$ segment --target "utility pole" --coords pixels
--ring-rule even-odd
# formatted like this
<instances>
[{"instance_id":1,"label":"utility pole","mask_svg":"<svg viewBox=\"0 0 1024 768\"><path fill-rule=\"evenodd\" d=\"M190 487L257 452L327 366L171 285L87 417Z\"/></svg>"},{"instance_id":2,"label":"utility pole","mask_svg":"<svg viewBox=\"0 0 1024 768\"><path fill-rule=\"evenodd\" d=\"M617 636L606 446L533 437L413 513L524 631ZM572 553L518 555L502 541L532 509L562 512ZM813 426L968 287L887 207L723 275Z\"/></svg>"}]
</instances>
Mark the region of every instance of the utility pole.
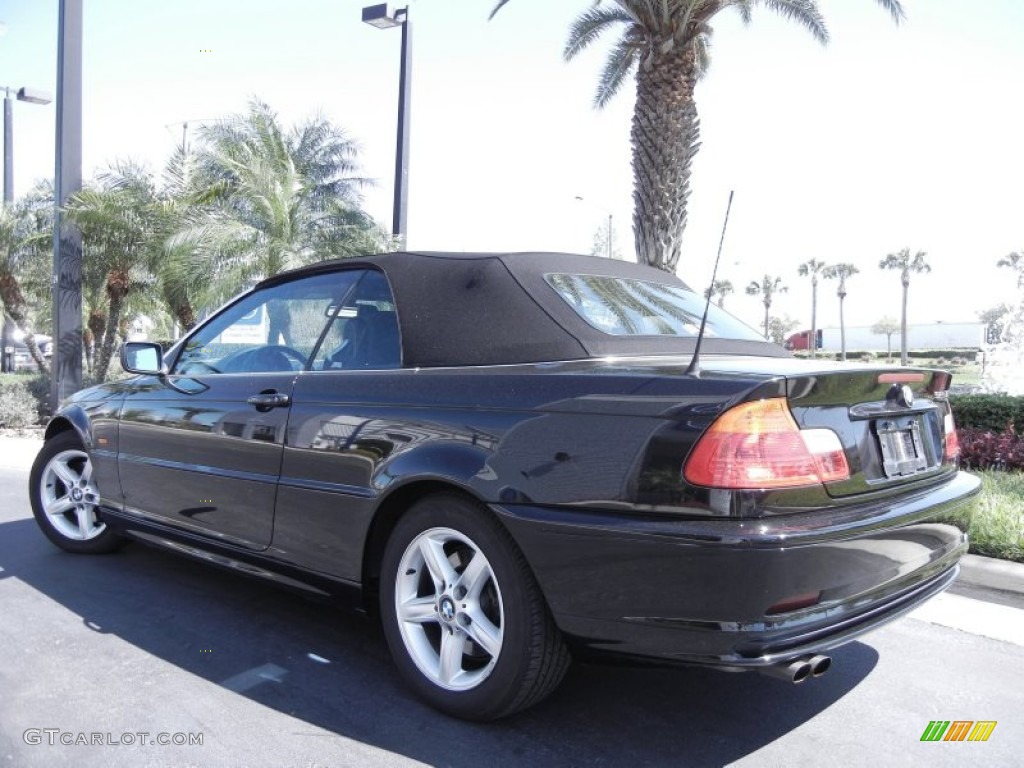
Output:
<instances>
[{"instance_id":1,"label":"utility pole","mask_svg":"<svg viewBox=\"0 0 1024 768\"><path fill-rule=\"evenodd\" d=\"M61 400L82 388L82 247L81 234L62 214L62 209L70 196L82 188L82 34L83 0L60 0L58 27L57 96L53 281L53 313L54 331L52 361L51 406L55 411Z\"/></svg>"}]
</instances>

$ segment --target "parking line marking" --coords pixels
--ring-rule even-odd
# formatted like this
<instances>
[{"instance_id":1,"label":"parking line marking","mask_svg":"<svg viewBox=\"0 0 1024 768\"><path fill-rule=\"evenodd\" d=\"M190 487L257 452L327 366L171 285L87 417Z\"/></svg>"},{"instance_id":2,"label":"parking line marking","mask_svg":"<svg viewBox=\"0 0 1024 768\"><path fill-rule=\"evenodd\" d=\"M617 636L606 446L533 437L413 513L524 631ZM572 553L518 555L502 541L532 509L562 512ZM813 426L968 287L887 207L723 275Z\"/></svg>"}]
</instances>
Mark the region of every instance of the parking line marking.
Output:
<instances>
[{"instance_id":1,"label":"parking line marking","mask_svg":"<svg viewBox=\"0 0 1024 768\"><path fill-rule=\"evenodd\" d=\"M222 681L219 685L234 692L239 693L246 691L266 682L280 683L287 674L287 670L270 663L251 669Z\"/></svg>"}]
</instances>

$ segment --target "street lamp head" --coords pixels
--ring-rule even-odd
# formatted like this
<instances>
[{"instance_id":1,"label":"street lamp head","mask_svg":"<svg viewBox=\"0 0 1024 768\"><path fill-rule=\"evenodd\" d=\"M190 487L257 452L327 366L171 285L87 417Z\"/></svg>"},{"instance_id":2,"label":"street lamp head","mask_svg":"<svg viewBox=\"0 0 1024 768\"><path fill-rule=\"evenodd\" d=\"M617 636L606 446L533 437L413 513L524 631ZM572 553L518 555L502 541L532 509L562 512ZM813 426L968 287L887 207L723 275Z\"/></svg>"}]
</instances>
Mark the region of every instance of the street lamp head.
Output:
<instances>
[{"instance_id":1,"label":"street lamp head","mask_svg":"<svg viewBox=\"0 0 1024 768\"><path fill-rule=\"evenodd\" d=\"M44 105L51 103L52 98L48 92L34 88L22 87L17 92L17 99L20 101Z\"/></svg>"},{"instance_id":2,"label":"street lamp head","mask_svg":"<svg viewBox=\"0 0 1024 768\"><path fill-rule=\"evenodd\" d=\"M402 25L405 21L407 10L406 8L390 12L387 2L362 8L362 21L379 29L386 29Z\"/></svg>"}]
</instances>

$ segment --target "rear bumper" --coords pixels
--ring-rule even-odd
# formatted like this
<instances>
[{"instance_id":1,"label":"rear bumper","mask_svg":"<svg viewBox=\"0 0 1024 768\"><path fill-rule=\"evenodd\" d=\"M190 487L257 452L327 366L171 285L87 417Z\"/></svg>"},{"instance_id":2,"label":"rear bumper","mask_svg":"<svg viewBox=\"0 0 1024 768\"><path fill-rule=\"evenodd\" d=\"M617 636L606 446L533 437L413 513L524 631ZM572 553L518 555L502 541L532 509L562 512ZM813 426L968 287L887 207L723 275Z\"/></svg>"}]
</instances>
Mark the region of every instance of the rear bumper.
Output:
<instances>
[{"instance_id":1,"label":"rear bumper","mask_svg":"<svg viewBox=\"0 0 1024 768\"><path fill-rule=\"evenodd\" d=\"M760 519L675 520L625 513L519 505L494 507L529 560L560 628L575 645L594 651L737 669L769 665L836 647L905 613L950 585L959 571L958 561L967 549L966 531L981 482L964 472L941 484L886 504L866 504ZM817 602L795 610L788 607L801 600Z\"/></svg>"}]
</instances>

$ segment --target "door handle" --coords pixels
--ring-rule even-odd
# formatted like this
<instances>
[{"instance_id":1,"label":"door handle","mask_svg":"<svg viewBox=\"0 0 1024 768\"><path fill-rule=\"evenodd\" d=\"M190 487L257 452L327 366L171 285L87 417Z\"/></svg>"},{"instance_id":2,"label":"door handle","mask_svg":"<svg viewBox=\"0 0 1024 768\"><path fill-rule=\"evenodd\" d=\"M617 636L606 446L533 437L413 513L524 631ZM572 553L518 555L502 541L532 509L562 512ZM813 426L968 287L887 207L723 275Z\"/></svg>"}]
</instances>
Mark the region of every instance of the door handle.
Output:
<instances>
[{"instance_id":1,"label":"door handle","mask_svg":"<svg viewBox=\"0 0 1024 768\"><path fill-rule=\"evenodd\" d=\"M266 412L279 407L287 407L290 403L290 395L272 391L268 391L247 397L247 403L253 406L257 411Z\"/></svg>"}]
</instances>

